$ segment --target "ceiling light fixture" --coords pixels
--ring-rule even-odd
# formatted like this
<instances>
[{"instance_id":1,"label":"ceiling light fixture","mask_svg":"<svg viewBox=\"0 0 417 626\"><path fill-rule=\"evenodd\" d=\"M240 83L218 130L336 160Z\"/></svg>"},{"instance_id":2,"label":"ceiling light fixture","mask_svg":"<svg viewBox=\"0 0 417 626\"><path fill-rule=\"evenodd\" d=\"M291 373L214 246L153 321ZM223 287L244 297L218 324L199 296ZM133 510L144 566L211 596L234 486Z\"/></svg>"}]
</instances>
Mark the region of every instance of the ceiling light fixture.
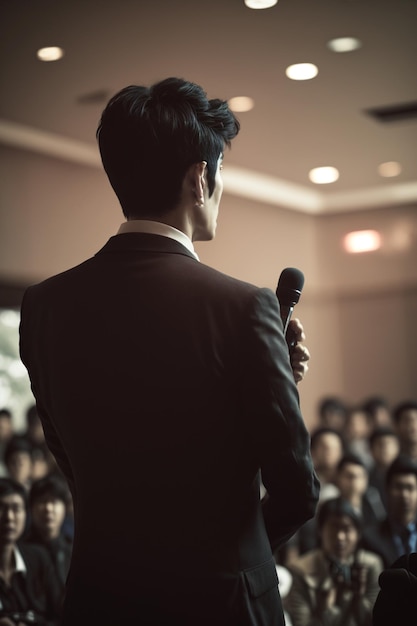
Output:
<instances>
[{"instance_id":1,"label":"ceiling light fixture","mask_svg":"<svg viewBox=\"0 0 417 626\"><path fill-rule=\"evenodd\" d=\"M246 112L252 110L254 107L254 101L252 98L244 96L238 96L229 99L228 101L229 107L232 111L237 112Z\"/></svg>"},{"instance_id":2,"label":"ceiling light fixture","mask_svg":"<svg viewBox=\"0 0 417 626\"><path fill-rule=\"evenodd\" d=\"M55 61L61 59L64 55L64 50L59 47L54 46L50 47L46 47L38 49L37 54L38 59L42 61L47 62Z\"/></svg>"},{"instance_id":3,"label":"ceiling light fixture","mask_svg":"<svg viewBox=\"0 0 417 626\"><path fill-rule=\"evenodd\" d=\"M346 252L353 254L373 251L378 250L381 246L381 236L379 232L374 230L363 230L361 231L353 231L345 235L343 239L343 246Z\"/></svg>"},{"instance_id":4,"label":"ceiling light fixture","mask_svg":"<svg viewBox=\"0 0 417 626\"><path fill-rule=\"evenodd\" d=\"M355 38L351 37L338 37L340 38L335 38L327 42L327 47L334 52L340 53L353 51L361 47L362 45L361 41Z\"/></svg>"},{"instance_id":5,"label":"ceiling light fixture","mask_svg":"<svg viewBox=\"0 0 417 626\"><path fill-rule=\"evenodd\" d=\"M385 177L393 177L397 176L401 173L402 169L401 164L395 161L390 161L382 163L378 166L378 172L380 176Z\"/></svg>"},{"instance_id":6,"label":"ceiling light fixture","mask_svg":"<svg viewBox=\"0 0 417 626\"><path fill-rule=\"evenodd\" d=\"M329 166L320 167L314 168L309 172L309 177L310 181L316 184L327 184L335 182L339 177L339 171L335 167Z\"/></svg>"},{"instance_id":7,"label":"ceiling light fixture","mask_svg":"<svg viewBox=\"0 0 417 626\"><path fill-rule=\"evenodd\" d=\"M301 81L304 80L309 80L317 76L318 72L317 66L311 63L297 63L299 64L294 64L287 67L285 72L287 77L293 80Z\"/></svg>"},{"instance_id":8,"label":"ceiling light fixture","mask_svg":"<svg viewBox=\"0 0 417 626\"><path fill-rule=\"evenodd\" d=\"M269 8L276 5L278 1L279 0L244 0L245 5L249 8L254 9L264 9Z\"/></svg>"}]
</instances>

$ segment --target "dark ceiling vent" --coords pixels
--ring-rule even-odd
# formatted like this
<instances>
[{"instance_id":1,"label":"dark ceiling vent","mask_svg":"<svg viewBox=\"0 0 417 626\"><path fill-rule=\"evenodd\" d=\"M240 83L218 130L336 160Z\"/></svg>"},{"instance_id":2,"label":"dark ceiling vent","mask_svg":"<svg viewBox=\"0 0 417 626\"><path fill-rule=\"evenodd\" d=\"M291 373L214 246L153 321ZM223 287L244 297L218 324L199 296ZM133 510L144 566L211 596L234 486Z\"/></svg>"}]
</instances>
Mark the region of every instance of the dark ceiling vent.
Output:
<instances>
[{"instance_id":1,"label":"dark ceiling vent","mask_svg":"<svg viewBox=\"0 0 417 626\"><path fill-rule=\"evenodd\" d=\"M366 113L378 121L385 123L409 120L413 120L417 118L417 101L382 107L378 107L366 110Z\"/></svg>"}]
</instances>

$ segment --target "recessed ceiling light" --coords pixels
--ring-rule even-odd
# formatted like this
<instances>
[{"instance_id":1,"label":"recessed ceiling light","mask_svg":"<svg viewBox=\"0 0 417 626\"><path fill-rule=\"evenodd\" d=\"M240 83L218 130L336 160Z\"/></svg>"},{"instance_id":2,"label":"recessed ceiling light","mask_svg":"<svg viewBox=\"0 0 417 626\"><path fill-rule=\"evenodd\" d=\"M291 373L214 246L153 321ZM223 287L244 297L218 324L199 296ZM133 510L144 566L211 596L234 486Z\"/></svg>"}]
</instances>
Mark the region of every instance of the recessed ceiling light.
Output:
<instances>
[{"instance_id":1,"label":"recessed ceiling light","mask_svg":"<svg viewBox=\"0 0 417 626\"><path fill-rule=\"evenodd\" d=\"M245 5L249 8L254 9L264 9L269 8L277 4L278 0L244 0Z\"/></svg>"},{"instance_id":2,"label":"recessed ceiling light","mask_svg":"<svg viewBox=\"0 0 417 626\"><path fill-rule=\"evenodd\" d=\"M343 246L348 253L360 253L378 250L381 246L381 236L379 232L374 230L364 230L360 231L354 231L346 234L343 240Z\"/></svg>"},{"instance_id":3,"label":"recessed ceiling light","mask_svg":"<svg viewBox=\"0 0 417 626\"><path fill-rule=\"evenodd\" d=\"M382 163L378 166L378 172L380 176L385 177L393 177L397 176L401 173L402 169L401 164L395 161L390 161Z\"/></svg>"},{"instance_id":4,"label":"recessed ceiling light","mask_svg":"<svg viewBox=\"0 0 417 626\"><path fill-rule=\"evenodd\" d=\"M341 53L355 50L361 47L362 44L360 40L352 37L341 37L330 40L327 43L328 48L335 52Z\"/></svg>"},{"instance_id":5,"label":"recessed ceiling light","mask_svg":"<svg viewBox=\"0 0 417 626\"><path fill-rule=\"evenodd\" d=\"M286 68L286 73L287 77L293 80L308 80L313 78L318 75L318 70L317 66L311 63L300 63L291 65Z\"/></svg>"},{"instance_id":6,"label":"recessed ceiling light","mask_svg":"<svg viewBox=\"0 0 417 626\"><path fill-rule=\"evenodd\" d=\"M339 177L339 171L335 167L329 166L325 166L323 167L318 167L310 170L309 174L309 178L313 183L318 184L327 184L335 182Z\"/></svg>"},{"instance_id":7,"label":"recessed ceiling light","mask_svg":"<svg viewBox=\"0 0 417 626\"><path fill-rule=\"evenodd\" d=\"M254 107L254 101L252 98L244 96L237 96L239 97L234 97L228 100L228 103L231 110L235 112L246 112L252 110Z\"/></svg>"},{"instance_id":8,"label":"recessed ceiling light","mask_svg":"<svg viewBox=\"0 0 417 626\"><path fill-rule=\"evenodd\" d=\"M48 47L40 48L36 53L39 60L46 62L54 61L58 60L62 58L64 54L64 50L59 47L54 46L52 47Z\"/></svg>"}]
</instances>

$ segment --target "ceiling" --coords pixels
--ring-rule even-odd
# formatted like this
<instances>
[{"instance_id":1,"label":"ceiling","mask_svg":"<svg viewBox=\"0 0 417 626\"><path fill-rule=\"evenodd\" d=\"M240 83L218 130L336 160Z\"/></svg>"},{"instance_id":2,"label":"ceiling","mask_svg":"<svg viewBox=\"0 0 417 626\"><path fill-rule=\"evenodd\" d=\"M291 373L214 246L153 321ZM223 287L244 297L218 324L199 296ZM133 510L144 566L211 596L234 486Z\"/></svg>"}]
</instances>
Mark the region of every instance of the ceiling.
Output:
<instances>
[{"instance_id":1,"label":"ceiling","mask_svg":"<svg viewBox=\"0 0 417 626\"><path fill-rule=\"evenodd\" d=\"M250 96L256 101L253 111L238 114L242 130L226 156L224 174L226 191L296 210L318 214L416 202L417 198L417 116L381 123L367 112L371 109L417 102L417 0L280 0L276 6L265 10L250 10L242 0L0 0L0 56L1 62L0 143L84 163L93 167L100 166L94 133L102 110L109 97L127 84L149 84L169 76L178 76L202 84L210 97ZM316 79L291 82L284 73L288 65L301 62L312 62L320 68ZM341 178L329 185L315 185L307 179L310 168L329 165L337 167ZM355 51L337 55L325 45L331 38L349 36L360 38L363 47ZM66 51L61 61L44 63L35 58L38 47L58 45ZM403 169L397 178L382 178L376 171L380 162L399 161Z\"/></svg>"}]
</instances>

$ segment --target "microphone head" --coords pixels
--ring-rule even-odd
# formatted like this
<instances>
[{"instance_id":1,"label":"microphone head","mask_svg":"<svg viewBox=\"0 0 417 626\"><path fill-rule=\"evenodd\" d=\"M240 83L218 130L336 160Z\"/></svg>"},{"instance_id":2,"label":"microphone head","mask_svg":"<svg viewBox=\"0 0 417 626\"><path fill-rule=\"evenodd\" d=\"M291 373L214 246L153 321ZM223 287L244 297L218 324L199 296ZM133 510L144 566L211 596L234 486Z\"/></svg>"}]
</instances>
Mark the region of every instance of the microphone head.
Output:
<instances>
[{"instance_id":1,"label":"microphone head","mask_svg":"<svg viewBox=\"0 0 417 626\"><path fill-rule=\"evenodd\" d=\"M304 283L304 274L298 269L289 267L284 269L279 277L276 294L281 306L292 307L298 303Z\"/></svg>"}]
</instances>

